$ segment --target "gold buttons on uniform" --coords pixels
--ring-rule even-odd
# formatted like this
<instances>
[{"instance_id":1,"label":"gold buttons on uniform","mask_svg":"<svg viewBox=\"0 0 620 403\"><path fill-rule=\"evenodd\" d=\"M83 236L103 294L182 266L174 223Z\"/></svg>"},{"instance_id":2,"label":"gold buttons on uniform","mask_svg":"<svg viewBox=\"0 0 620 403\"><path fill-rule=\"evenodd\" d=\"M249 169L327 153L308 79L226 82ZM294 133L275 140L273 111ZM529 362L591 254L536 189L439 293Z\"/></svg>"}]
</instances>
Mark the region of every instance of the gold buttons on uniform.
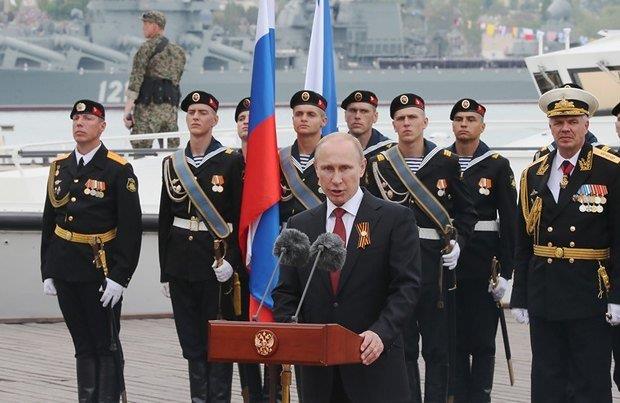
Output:
<instances>
[{"instance_id":1,"label":"gold buttons on uniform","mask_svg":"<svg viewBox=\"0 0 620 403\"><path fill-rule=\"evenodd\" d=\"M570 258L569 261L569 263L574 263L574 258Z\"/></svg>"},{"instance_id":2,"label":"gold buttons on uniform","mask_svg":"<svg viewBox=\"0 0 620 403\"><path fill-rule=\"evenodd\" d=\"M189 235L188 238L189 241L193 241L194 237L191 235Z\"/></svg>"},{"instance_id":3,"label":"gold buttons on uniform","mask_svg":"<svg viewBox=\"0 0 620 403\"><path fill-rule=\"evenodd\" d=\"M576 229L575 226L570 226L570 228L569 228L571 232L575 232Z\"/></svg>"},{"instance_id":4,"label":"gold buttons on uniform","mask_svg":"<svg viewBox=\"0 0 620 403\"><path fill-rule=\"evenodd\" d=\"M574 247L575 246L575 242L571 241L569 244L570 247Z\"/></svg>"},{"instance_id":5,"label":"gold buttons on uniform","mask_svg":"<svg viewBox=\"0 0 620 403\"><path fill-rule=\"evenodd\" d=\"M69 221L73 221L74 217L73 216L69 216L68 219Z\"/></svg>"},{"instance_id":6,"label":"gold buttons on uniform","mask_svg":"<svg viewBox=\"0 0 620 403\"><path fill-rule=\"evenodd\" d=\"M547 229L548 232L552 232L553 231L553 227L549 226Z\"/></svg>"},{"instance_id":7,"label":"gold buttons on uniform","mask_svg":"<svg viewBox=\"0 0 620 403\"><path fill-rule=\"evenodd\" d=\"M547 246L548 245L550 247L554 246L553 245L552 242L548 242Z\"/></svg>"},{"instance_id":8,"label":"gold buttons on uniform","mask_svg":"<svg viewBox=\"0 0 620 403\"><path fill-rule=\"evenodd\" d=\"M70 201L71 199L71 202L76 202L76 198L75 197L71 197Z\"/></svg>"},{"instance_id":9,"label":"gold buttons on uniform","mask_svg":"<svg viewBox=\"0 0 620 403\"><path fill-rule=\"evenodd\" d=\"M548 258L547 261L547 263L551 264L553 261L553 259L552 258Z\"/></svg>"}]
</instances>

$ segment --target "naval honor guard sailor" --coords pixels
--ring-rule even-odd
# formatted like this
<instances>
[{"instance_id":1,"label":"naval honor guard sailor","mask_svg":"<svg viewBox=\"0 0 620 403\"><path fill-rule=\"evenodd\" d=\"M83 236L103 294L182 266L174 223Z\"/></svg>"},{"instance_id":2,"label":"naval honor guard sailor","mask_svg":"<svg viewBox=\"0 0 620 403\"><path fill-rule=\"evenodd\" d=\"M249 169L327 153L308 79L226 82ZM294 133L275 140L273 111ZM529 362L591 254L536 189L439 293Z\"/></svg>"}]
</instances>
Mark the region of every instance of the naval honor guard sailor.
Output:
<instances>
[{"instance_id":1,"label":"naval honor guard sailor","mask_svg":"<svg viewBox=\"0 0 620 403\"><path fill-rule=\"evenodd\" d=\"M141 211L138 193L138 182L131 165L119 155L108 150L99 139L106 127L104 106L88 99L74 103L70 116L73 122L73 136L76 142L75 151L58 158L51 164L47 187L47 193L43 215L41 249L41 270L45 295L57 295L61 311L74 343L79 401L118 402L123 388L121 380L123 361L118 350L112 352L111 339L117 343L123 292L128 285L137 266L141 242Z\"/></svg>"},{"instance_id":2,"label":"naval honor guard sailor","mask_svg":"<svg viewBox=\"0 0 620 403\"><path fill-rule=\"evenodd\" d=\"M293 113L292 119L294 130L296 134L296 139L290 147L282 148L279 153L280 159L282 195L280 205L280 220L283 225L294 214L316 207L325 200L325 194L319 185L317 175L314 166L314 151L321 138L321 130L327 123L327 117L326 112L327 102L323 96L310 90L303 90L295 93L289 102Z\"/></svg>"},{"instance_id":3,"label":"naval honor guard sailor","mask_svg":"<svg viewBox=\"0 0 620 403\"><path fill-rule=\"evenodd\" d=\"M506 291L508 280L512 277L514 245L516 226L516 187L514 175L508 160L490 149L480 138L485 128L484 118L487 108L470 98L457 101L451 110L450 117L456 142L448 149L459 156L463 181L469 186L478 217L471 240L460 255L456 272L458 283L456 291L456 335L455 379L452 385L456 402L491 402L495 359L495 342L499 316L497 303ZM493 280L494 286L490 285L493 257L498 259L499 267Z\"/></svg>"},{"instance_id":4,"label":"naval honor guard sailor","mask_svg":"<svg viewBox=\"0 0 620 403\"><path fill-rule=\"evenodd\" d=\"M378 107L378 98L375 93L367 90L357 90L350 93L341 103L341 108L345 110L345 118L348 128L348 132L359 140L364 152L364 156L368 159L394 145L396 142L390 139L373 127L378 118L377 105Z\"/></svg>"},{"instance_id":5,"label":"naval honor guard sailor","mask_svg":"<svg viewBox=\"0 0 620 403\"><path fill-rule=\"evenodd\" d=\"M231 397L232 363L207 363L207 321L213 319L234 319L236 308L233 303L233 296L237 296L238 281L247 281L246 271L242 264L237 238L241 199L244 162L241 154L223 145L213 137L212 131L219 119L217 113L219 103L213 95L202 91L193 91L187 95L181 104L181 109L186 112L186 122L191 136L186 147L165 158L163 162L163 179L159 215L159 248L161 275L164 293L171 298L176 328L184 358L188 360L191 400L202 402L228 402Z\"/></svg>"},{"instance_id":6,"label":"naval honor guard sailor","mask_svg":"<svg viewBox=\"0 0 620 403\"><path fill-rule=\"evenodd\" d=\"M419 352L418 340L422 336L422 353L426 365L425 380L425 401L447 401L449 337L447 309L455 308L444 304L448 286L453 287L447 280L452 270L456 267L460 251L471 237L477 218L468 188L461 180L458 158L452 151L442 149L422 136L428 122L425 112L425 101L417 95L408 93L397 96L391 103L390 110L394 128L398 135L398 144L370 159L367 171L368 190L378 197L407 206L414 211L418 227L422 256L422 291L418 306L412 314L404 330L405 353L410 389L413 402L421 401L419 373L417 363Z\"/></svg>"},{"instance_id":7,"label":"naval honor guard sailor","mask_svg":"<svg viewBox=\"0 0 620 403\"><path fill-rule=\"evenodd\" d=\"M597 111L598 101L590 92L574 88L558 88L540 96L539 106L549 118L549 126L558 148L535 161L523 172L520 184L518 232L516 243L514 282L511 300L512 311L519 322L529 323L532 354L532 401L548 402L565 401L569 383L576 402L611 402L610 357L610 325L620 324L620 290L617 286L620 263L618 252L620 245L620 157L585 142L590 117Z\"/></svg>"}]
</instances>

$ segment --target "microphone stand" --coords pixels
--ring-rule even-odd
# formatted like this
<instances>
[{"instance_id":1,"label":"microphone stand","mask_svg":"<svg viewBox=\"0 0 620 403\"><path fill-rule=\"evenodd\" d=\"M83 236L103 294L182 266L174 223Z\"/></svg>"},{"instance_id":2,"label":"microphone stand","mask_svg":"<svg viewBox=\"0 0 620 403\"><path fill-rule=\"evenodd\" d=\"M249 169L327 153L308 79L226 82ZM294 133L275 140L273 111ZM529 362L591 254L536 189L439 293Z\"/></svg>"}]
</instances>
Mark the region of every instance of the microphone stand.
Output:
<instances>
[{"instance_id":1,"label":"microphone stand","mask_svg":"<svg viewBox=\"0 0 620 403\"><path fill-rule=\"evenodd\" d=\"M307 280L299 302L295 314L291 317L292 323L299 323L298 321L299 317L299 313L306 295L310 284L318 264L318 262L324 249L324 245L319 245L317 255L313 264L308 280Z\"/></svg>"},{"instance_id":2,"label":"microphone stand","mask_svg":"<svg viewBox=\"0 0 620 403\"><path fill-rule=\"evenodd\" d=\"M282 248L281 252L278 258L276 265L272 271L269 281L264 291L262 296L258 307L254 315L252 315L251 321L258 322L258 318L260 311L261 311L268 293L275 278L275 275L277 271L276 269L279 268L282 259L284 255L288 252L286 248Z\"/></svg>"},{"instance_id":3,"label":"microphone stand","mask_svg":"<svg viewBox=\"0 0 620 403\"><path fill-rule=\"evenodd\" d=\"M254 314L252 315L251 320L253 322L258 322L259 313L261 311L268 293L275 278L275 275L283 257L287 252L287 248L282 248L281 252L278 258L276 265L272 271L269 281L266 287L260 300L259 306ZM275 381L277 374L277 368L274 364L270 364L265 366L269 374L269 403L276 403L276 385ZM284 369L281 375L281 385L284 374ZM290 364L288 372L290 376ZM289 378L289 385L291 384L291 380Z\"/></svg>"}]
</instances>

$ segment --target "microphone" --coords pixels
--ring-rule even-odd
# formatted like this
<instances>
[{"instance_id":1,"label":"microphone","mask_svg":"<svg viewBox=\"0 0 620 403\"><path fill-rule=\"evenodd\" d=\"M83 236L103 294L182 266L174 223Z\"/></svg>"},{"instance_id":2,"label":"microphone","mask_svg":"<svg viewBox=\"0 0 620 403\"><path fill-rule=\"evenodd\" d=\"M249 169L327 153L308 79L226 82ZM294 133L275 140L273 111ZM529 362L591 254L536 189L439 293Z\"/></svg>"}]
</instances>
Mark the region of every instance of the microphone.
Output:
<instances>
[{"instance_id":1,"label":"microphone","mask_svg":"<svg viewBox=\"0 0 620 403\"><path fill-rule=\"evenodd\" d=\"M314 257L314 262L308 280L307 280L301 297L296 310L295 314L291 319L293 323L298 323L298 316L314 273L317 268L323 271L336 272L341 270L344 265L346 258L346 249L342 240L338 235L331 233L320 234L310 248L310 257Z\"/></svg>"},{"instance_id":2,"label":"microphone","mask_svg":"<svg viewBox=\"0 0 620 403\"><path fill-rule=\"evenodd\" d=\"M278 268L282 265L300 267L305 265L309 261L310 243L308 236L302 232L298 230L290 228L283 229L274 243L273 254L278 257L277 263L273 269L267 286L260 300L259 306L252 317L251 321L258 321L258 316L263 306L268 293L270 292L271 286Z\"/></svg>"}]
</instances>

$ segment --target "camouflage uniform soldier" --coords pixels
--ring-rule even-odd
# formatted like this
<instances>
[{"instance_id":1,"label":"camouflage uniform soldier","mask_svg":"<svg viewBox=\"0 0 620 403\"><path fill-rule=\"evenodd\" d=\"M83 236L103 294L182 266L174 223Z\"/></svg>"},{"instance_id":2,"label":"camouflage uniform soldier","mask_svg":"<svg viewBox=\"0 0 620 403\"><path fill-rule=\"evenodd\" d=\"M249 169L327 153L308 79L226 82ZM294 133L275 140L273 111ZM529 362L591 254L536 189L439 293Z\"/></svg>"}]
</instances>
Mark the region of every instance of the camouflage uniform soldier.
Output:
<instances>
[{"instance_id":1,"label":"camouflage uniform soldier","mask_svg":"<svg viewBox=\"0 0 620 403\"><path fill-rule=\"evenodd\" d=\"M178 106L180 98L179 84L186 60L185 53L180 46L172 43L164 36L165 18L164 14L158 11L148 11L142 15L143 27L143 32L147 40L136 52L126 94L127 98L125 106L123 119L126 127L131 129L131 134L173 132L178 130L177 121ZM133 148L152 148L152 140L135 140L131 142ZM169 138L167 144L169 148L177 148L179 144L179 138ZM160 147L163 147L163 140L159 139Z\"/></svg>"}]
</instances>

